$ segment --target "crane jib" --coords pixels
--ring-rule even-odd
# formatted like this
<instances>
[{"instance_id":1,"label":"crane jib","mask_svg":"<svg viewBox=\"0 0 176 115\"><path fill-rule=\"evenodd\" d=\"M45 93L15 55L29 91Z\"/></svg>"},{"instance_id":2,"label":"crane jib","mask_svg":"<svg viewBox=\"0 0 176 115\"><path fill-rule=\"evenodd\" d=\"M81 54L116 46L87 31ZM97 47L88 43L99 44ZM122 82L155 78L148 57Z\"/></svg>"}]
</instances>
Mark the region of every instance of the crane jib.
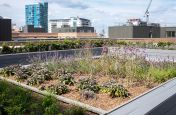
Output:
<instances>
[{"instance_id":1,"label":"crane jib","mask_svg":"<svg viewBox=\"0 0 176 115\"><path fill-rule=\"evenodd\" d=\"M150 0L149 4L144 15L145 18L146 16L146 22L148 23L149 22L149 18L150 14L149 10L151 6L153 0Z\"/></svg>"}]
</instances>

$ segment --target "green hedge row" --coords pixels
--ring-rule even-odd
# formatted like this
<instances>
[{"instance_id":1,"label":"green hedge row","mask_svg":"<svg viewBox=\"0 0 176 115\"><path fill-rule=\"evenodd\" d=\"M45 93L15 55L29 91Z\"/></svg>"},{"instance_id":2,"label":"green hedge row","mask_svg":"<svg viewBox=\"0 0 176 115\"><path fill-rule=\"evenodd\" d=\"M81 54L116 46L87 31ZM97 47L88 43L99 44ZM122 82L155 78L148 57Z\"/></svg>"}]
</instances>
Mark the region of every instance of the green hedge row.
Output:
<instances>
[{"instance_id":1,"label":"green hedge row","mask_svg":"<svg viewBox=\"0 0 176 115\"><path fill-rule=\"evenodd\" d=\"M0 50L0 54L5 54L18 53L33 52L44 51L61 50L71 49L86 48L86 47L90 48L95 47L112 46L116 45L129 46L144 48L161 49L176 49L176 44L174 43L169 42L165 43L165 42L154 43L134 42L114 40L107 39L105 40L102 39L98 40L70 40L56 41L32 42L28 42L20 44L21 47L14 47L16 46L15 42L14 44L10 43L11 47L10 48L8 43L4 43L3 42L2 47Z\"/></svg>"},{"instance_id":2,"label":"green hedge row","mask_svg":"<svg viewBox=\"0 0 176 115\"><path fill-rule=\"evenodd\" d=\"M60 50L73 49L84 48L101 47L105 45L121 44L124 45L127 43L125 42L118 42L117 44L117 41L103 40L66 40L62 41L48 42L45 42L27 43L23 45L20 47L15 47L15 45L10 47L9 48L8 44L4 43L2 46L2 48L0 52L2 54L20 53L31 52L45 51Z\"/></svg>"}]
</instances>

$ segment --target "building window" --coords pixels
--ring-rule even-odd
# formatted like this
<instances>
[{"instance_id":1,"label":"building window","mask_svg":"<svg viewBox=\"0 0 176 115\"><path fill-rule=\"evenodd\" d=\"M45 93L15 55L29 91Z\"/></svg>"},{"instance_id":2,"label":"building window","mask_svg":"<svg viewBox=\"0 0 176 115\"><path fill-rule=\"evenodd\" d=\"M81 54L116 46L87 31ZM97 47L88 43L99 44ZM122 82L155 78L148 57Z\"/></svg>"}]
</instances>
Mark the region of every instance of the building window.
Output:
<instances>
[{"instance_id":1,"label":"building window","mask_svg":"<svg viewBox=\"0 0 176 115\"><path fill-rule=\"evenodd\" d=\"M176 35L175 31L166 31L166 38L171 38L176 37L175 35Z\"/></svg>"}]
</instances>

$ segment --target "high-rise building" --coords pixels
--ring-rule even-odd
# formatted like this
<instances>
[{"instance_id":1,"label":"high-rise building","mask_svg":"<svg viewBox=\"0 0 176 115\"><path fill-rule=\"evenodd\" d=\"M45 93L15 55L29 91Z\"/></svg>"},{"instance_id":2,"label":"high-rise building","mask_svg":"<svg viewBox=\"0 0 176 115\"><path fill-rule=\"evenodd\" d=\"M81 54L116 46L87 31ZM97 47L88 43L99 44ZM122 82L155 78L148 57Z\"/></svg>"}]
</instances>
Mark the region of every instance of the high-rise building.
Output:
<instances>
[{"instance_id":1,"label":"high-rise building","mask_svg":"<svg viewBox=\"0 0 176 115\"><path fill-rule=\"evenodd\" d=\"M35 29L36 28L43 28L44 32L47 32L48 30L48 3L46 2L42 3L38 3L30 5L26 5L25 8L26 22L26 26L31 25L33 25Z\"/></svg>"}]
</instances>

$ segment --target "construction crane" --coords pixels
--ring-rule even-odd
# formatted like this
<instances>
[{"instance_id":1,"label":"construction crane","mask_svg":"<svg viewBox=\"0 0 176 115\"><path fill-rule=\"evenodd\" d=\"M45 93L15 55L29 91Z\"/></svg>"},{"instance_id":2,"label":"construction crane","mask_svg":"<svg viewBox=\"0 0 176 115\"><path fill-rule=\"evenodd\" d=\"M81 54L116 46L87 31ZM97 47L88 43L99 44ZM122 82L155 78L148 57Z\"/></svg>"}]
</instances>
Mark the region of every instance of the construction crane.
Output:
<instances>
[{"instance_id":1,"label":"construction crane","mask_svg":"<svg viewBox=\"0 0 176 115\"><path fill-rule=\"evenodd\" d=\"M145 18L146 16L146 21L148 25L149 22L150 13L149 10L150 8L153 0L150 0L149 4L144 15Z\"/></svg>"}]
</instances>

